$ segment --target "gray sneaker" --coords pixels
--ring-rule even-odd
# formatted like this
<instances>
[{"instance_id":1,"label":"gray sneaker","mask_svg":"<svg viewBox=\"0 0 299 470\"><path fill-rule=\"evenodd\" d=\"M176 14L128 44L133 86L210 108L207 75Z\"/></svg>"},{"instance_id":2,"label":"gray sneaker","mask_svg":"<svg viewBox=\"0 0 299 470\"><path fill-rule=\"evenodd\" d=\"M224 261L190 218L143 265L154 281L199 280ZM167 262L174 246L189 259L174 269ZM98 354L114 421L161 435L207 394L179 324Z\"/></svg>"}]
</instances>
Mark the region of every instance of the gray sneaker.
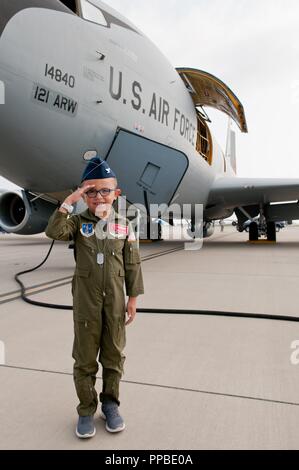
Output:
<instances>
[{"instance_id":1,"label":"gray sneaker","mask_svg":"<svg viewBox=\"0 0 299 470\"><path fill-rule=\"evenodd\" d=\"M93 437L96 433L96 429L94 424L94 420L93 416L89 416L83 417L84 416L79 416L79 417L76 429L76 433L77 437L84 439Z\"/></svg>"},{"instance_id":2,"label":"gray sneaker","mask_svg":"<svg viewBox=\"0 0 299 470\"><path fill-rule=\"evenodd\" d=\"M110 401L112 402L107 402L102 404L102 413L103 417L106 421L106 427L107 431L114 433L122 431L125 429L125 424L122 417L120 416L117 403Z\"/></svg>"}]
</instances>

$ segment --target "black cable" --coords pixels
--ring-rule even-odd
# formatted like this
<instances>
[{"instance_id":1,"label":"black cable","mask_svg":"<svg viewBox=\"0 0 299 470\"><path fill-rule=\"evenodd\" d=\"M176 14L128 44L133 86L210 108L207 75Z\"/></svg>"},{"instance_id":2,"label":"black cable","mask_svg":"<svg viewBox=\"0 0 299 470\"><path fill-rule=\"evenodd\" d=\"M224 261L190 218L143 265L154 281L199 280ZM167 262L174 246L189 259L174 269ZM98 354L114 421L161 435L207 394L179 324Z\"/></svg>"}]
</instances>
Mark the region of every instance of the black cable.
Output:
<instances>
[{"instance_id":1,"label":"black cable","mask_svg":"<svg viewBox=\"0 0 299 470\"><path fill-rule=\"evenodd\" d=\"M145 313L180 314L196 315L219 316L225 316L245 318L272 319L273 320L288 321L299 322L299 317L283 315L259 314L251 313L235 312L231 312L208 310L204 310L172 309L159 309L141 308L136 310L138 311L136 312Z\"/></svg>"},{"instance_id":2,"label":"black cable","mask_svg":"<svg viewBox=\"0 0 299 470\"><path fill-rule=\"evenodd\" d=\"M14 278L21 288L21 298L26 302L33 305L45 307L50 308L60 309L67 310L73 310L73 306L67 306L56 304L50 304L37 301L34 301L30 299L26 296L26 289L23 283L19 280L19 276L32 272L36 270L42 266L47 260L48 259L54 245L55 241L54 239L51 244L50 248L44 260L37 266L28 270L17 273Z\"/></svg>"},{"instance_id":3,"label":"black cable","mask_svg":"<svg viewBox=\"0 0 299 470\"><path fill-rule=\"evenodd\" d=\"M245 318L266 319L268 320L283 321L299 322L299 317L284 315L261 314L237 312L230 312L207 310L170 309L137 308L136 312L143 313L168 314L183 314L194 315L217 316L221 316ZM26 289L23 283L17 278L21 275L35 271L43 265L47 260L51 252L55 242L53 239L49 250L44 260L37 266L33 268L16 274L15 277L16 282L21 286L21 298L26 302L33 305L50 308L65 310L73 310L73 306L54 304L50 304L31 300L26 295ZM169 250L165 253L160 253L154 256L154 254L143 260L146 261L159 256L170 253L178 250Z\"/></svg>"}]
</instances>

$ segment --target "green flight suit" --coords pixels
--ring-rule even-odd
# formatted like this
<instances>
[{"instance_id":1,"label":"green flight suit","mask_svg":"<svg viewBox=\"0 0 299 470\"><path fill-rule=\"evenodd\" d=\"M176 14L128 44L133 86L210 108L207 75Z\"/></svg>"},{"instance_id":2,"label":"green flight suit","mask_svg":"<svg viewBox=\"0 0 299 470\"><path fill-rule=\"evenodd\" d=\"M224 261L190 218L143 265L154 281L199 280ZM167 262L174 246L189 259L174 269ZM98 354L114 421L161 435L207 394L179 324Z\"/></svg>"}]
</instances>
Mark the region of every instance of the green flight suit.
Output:
<instances>
[{"instance_id":1,"label":"green flight suit","mask_svg":"<svg viewBox=\"0 0 299 470\"><path fill-rule=\"evenodd\" d=\"M98 359L103 368L103 386L99 401L115 400L119 405L119 384L122 374L125 357L122 352L125 346L125 305L124 282L127 296L135 297L144 292L139 250L136 241L130 241L127 231L130 233L131 228L128 220L118 214L113 209L112 214L115 218L115 224L106 223L106 228L111 234L110 227L114 229L114 238L98 239L95 234L86 237L83 224L91 224L88 229L96 229L102 221L88 210L79 215L68 216L57 209L50 218L46 230L46 235L54 240L75 241L76 266L72 284L74 327L74 334L73 357L75 361L74 366L74 381L78 397L80 402L77 408L78 414L82 416L89 416L94 414L97 408L98 400L95 388L96 376L98 369ZM104 256L104 263L100 266L97 256L101 252Z\"/></svg>"}]
</instances>

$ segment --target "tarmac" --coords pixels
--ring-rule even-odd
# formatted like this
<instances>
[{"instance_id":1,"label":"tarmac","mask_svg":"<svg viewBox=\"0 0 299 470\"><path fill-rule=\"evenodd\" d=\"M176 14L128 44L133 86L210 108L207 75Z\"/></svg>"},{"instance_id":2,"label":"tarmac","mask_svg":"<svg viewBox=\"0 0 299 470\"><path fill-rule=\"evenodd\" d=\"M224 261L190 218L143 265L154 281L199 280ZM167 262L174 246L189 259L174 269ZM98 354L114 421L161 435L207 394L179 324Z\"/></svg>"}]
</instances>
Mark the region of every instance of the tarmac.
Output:
<instances>
[{"instance_id":1,"label":"tarmac","mask_svg":"<svg viewBox=\"0 0 299 470\"><path fill-rule=\"evenodd\" d=\"M153 449L157 450L228 449L299 449L299 365L294 347L299 350L299 324L295 322L225 316L139 313L127 330L125 373L121 383L121 412L127 424L124 432L109 435L98 412L96 418L97 435L89 440L79 440L75 435L77 398L73 384L71 351L73 335L72 311L32 306L21 299L19 287L14 280L14 274L38 265L46 255L51 242L44 235L28 236L1 234L0 239L0 391L0 449L81 449L130 450ZM222 233L217 225L214 236L205 240L202 250L187 251L181 241L164 241L141 245L145 294L138 299L138 308L187 309L299 316L297 296L299 291L299 226L290 226L278 233L276 244L251 244L247 242L248 234L236 232L232 226L225 226ZM73 254L66 243L56 242L47 263L38 270L22 277L32 299L44 302L71 305L70 283L74 268ZM101 390L101 372L99 368L97 390Z\"/></svg>"}]
</instances>

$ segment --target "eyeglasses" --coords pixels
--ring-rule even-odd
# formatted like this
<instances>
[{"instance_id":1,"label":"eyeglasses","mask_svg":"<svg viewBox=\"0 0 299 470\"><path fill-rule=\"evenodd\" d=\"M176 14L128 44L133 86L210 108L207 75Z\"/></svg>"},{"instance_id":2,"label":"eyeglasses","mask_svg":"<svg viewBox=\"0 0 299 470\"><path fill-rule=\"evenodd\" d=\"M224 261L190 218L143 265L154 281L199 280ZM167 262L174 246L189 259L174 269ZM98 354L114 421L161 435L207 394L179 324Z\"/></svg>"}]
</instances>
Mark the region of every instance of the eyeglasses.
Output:
<instances>
[{"instance_id":1,"label":"eyeglasses","mask_svg":"<svg viewBox=\"0 0 299 470\"><path fill-rule=\"evenodd\" d=\"M109 196L111 192L114 192L115 190L116 189L103 188L98 190L93 189L89 190L85 193L89 198L96 198L98 193L102 196L105 197Z\"/></svg>"}]
</instances>

